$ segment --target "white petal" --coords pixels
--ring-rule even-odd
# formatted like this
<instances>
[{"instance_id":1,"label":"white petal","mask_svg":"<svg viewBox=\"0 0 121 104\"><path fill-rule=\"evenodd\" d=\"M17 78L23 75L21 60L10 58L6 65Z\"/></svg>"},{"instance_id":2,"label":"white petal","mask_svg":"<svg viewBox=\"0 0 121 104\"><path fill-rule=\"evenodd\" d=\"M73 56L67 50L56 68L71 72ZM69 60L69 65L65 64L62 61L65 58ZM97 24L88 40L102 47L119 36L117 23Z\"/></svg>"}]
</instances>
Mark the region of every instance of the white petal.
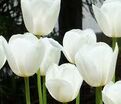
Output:
<instances>
[{"instance_id":1,"label":"white petal","mask_svg":"<svg viewBox=\"0 0 121 104\"><path fill-rule=\"evenodd\" d=\"M111 28L112 30L111 25L109 19L110 18L107 18L105 14L97 7L93 5L93 9L95 17L100 27L104 33L106 35L110 37L112 36L112 31Z\"/></svg>"},{"instance_id":2,"label":"white petal","mask_svg":"<svg viewBox=\"0 0 121 104\"><path fill-rule=\"evenodd\" d=\"M103 89L102 94L102 99L105 104L114 104L110 98L109 98L107 94L109 89L110 89L110 88L114 83L112 81L110 82L106 85L105 86Z\"/></svg>"},{"instance_id":3,"label":"white petal","mask_svg":"<svg viewBox=\"0 0 121 104\"><path fill-rule=\"evenodd\" d=\"M13 56L15 59L20 72L24 75L21 76L30 76L37 72L38 69L40 64L40 57L39 52L40 54L40 48L39 41L34 35L30 34L26 33L28 34L20 35L16 35L12 36L9 42L10 49L13 55Z\"/></svg>"},{"instance_id":4,"label":"white petal","mask_svg":"<svg viewBox=\"0 0 121 104\"><path fill-rule=\"evenodd\" d=\"M120 84L121 86L121 80L118 81L114 84L116 85Z\"/></svg>"},{"instance_id":5,"label":"white petal","mask_svg":"<svg viewBox=\"0 0 121 104\"><path fill-rule=\"evenodd\" d=\"M2 42L5 41L6 42L5 38L2 36L0 36L0 70L2 68L6 61L6 57L4 52Z\"/></svg>"},{"instance_id":6,"label":"white petal","mask_svg":"<svg viewBox=\"0 0 121 104\"><path fill-rule=\"evenodd\" d=\"M31 50L30 48L28 52L26 52L25 60L24 61L24 67L26 75L27 76L31 76L36 73L39 68L41 61L41 54L40 56L41 48L39 42L40 44L39 40L32 48L31 46Z\"/></svg>"},{"instance_id":7,"label":"white petal","mask_svg":"<svg viewBox=\"0 0 121 104\"><path fill-rule=\"evenodd\" d=\"M63 80L51 80L46 82L46 86L49 92L53 98L61 102L67 102L72 101L72 97L74 92L73 93L73 89L71 85L71 84Z\"/></svg>"},{"instance_id":8,"label":"white petal","mask_svg":"<svg viewBox=\"0 0 121 104\"><path fill-rule=\"evenodd\" d=\"M89 85L94 86L101 86L105 84L105 80L107 80L107 74L109 73L112 60L113 55L113 51L112 51L111 47L104 43L100 43L102 42L95 44L96 45L91 45L85 46L79 50L79 51L76 55L75 59L77 67L79 68L80 72L82 75L84 79ZM110 77L109 75L108 77Z\"/></svg>"},{"instance_id":9,"label":"white petal","mask_svg":"<svg viewBox=\"0 0 121 104\"><path fill-rule=\"evenodd\" d=\"M94 86L98 86L100 81L100 76L98 71L96 69L95 71L96 67L94 63L92 65L92 60L91 59L87 57L82 55L82 54L78 52L75 57L75 62L83 78L89 85ZM95 73L97 74L94 74Z\"/></svg>"},{"instance_id":10,"label":"white petal","mask_svg":"<svg viewBox=\"0 0 121 104\"><path fill-rule=\"evenodd\" d=\"M19 39L24 39L30 41L32 41L32 43L37 41L39 39L31 33L25 33L22 35L23 34L19 34L13 35L9 40L10 45L11 43L11 42L15 40L21 38Z\"/></svg>"},{"instance_id":11,"label":"white petal","mask_svg":"<svg viewBox=\"0 0 121 104\"><path fill-rule=\"evenodd\" d=\"M41 2L41 6L38 7L41 7L41 11L37 14L37 18L34 19L34 25L35 25L34 29L34 33L38 35L42 35L40 34L44 35L48 35L53 29L57 21L60 9L60 0L54 0L50 2L49 1L45 2L45 0L42 1L44 2Z\"/></svg>"},{"instance_id":12,"label":"white petal","mask_svg":"<svg viewBox=\"0 0 121 104\"><path fill-rule=\"evenodd\" d=\"M62 45L58 43L58 42L51 38L48 38L48 39L51 44L52 45L60 50L64 50L63 49Z\"/></svg>"},{"instance_id":13,"label":"white petal","mask_svg":"<svg viewBox=\"0 0 121 104\"><path fill-rule=\"evenodd\" d=\"M98 43L100 44L100 48L99 51L101 52L99 52L97 57L100 57L100 61L98 61L99 66L98 66L100 69L99 68L101 75L102 73L101 77L101 81L100 85L102 86L106 84L107 83L112 80L113 75L109 74L111 73L114 74L115 70L113 70L111 71L112 66L113 52L112 48L107 44L102 42Z\"/></svg>"},{"instance_id":14,"label":"white petal","mask_svg":"<svg viewBox=\"0 0 121 104\"><path fill-rule=\"evenodd\" d=\"M34 26L32 13L31 10L34 9L30 7L29 2L31 1L25 0L21 0L21 7L24 21L26 27L28 31L33 33L33 24Z\"/></svg>"},{"instance_id":15,"label":"white petal","mask_svg":"<svg viewBox=\"0 0 121 104\"><path fill-rule=\"evenodd\" d=\"M121 90L121 81L118 82L116 82L116 83L111 85L111 84L106 85L106 89L104 86L103 95L104 100L103 98L104 102L105 102L109 100L110 98L111 102L114 102L111 104L120 104L121 102L120 98ZM109 104L111 103L106 103Z\"/></svg>"},{"instance_id":16,"label":"white petal","mask_svg":"<svg viewBox=\"0 0 121 104\"><path fill-rule=\"evenodd\" d=\"M21 5L24 19L26 27L28 28L28 30L36 35L46 35L50 33L53 29L56 22L57 21L60 9L60 0L30 0L32 1L28 0L24 1L25 0L21 0Z\"/></svg>"},{"instance_id":17,"label":"white petal","mask_svg":"<svg viewBox=\"0 0 121 104\"><path fill-rule=\"evenodd\" d=\"M110 22L110 26L112 33L111 32L111 37L121 37L121 29L120 31L121 23L120 16L121 12L120 7L121 9L121 1L117 0L114 1L108 2L107 2L102 5L101 10L103 13L103 15L104 13L106 17L107 15L107 17Z\"/></svg>"},{"instance_id":18,"label":"white petal","mask_svg":"<svg viewBox=\"0 0 121 104\"><path fill-rule=\"evenodd\" d=\"M49 68L46 74L49 75L45 78L48 80L48 79L52 79L55 78L53 79L57 78L68 81L68 82L73 83L76 79L78 84L80 81L82 84L82 78L79 73L76 67L74 67L76 66L68 63L65 64L62 64L62 65L58 67L56 64L54 64L51 66Z\"/></svg>"},{"instance_id":19,"label":"white petal","mask_svg":"<svg viewBox=\"0 0 121 104\"><path fill-rule=\"evenodd\" d=\"M103 93L102 94L102 99L104 103L105 104L115 104L110 98ZM116 104L117 104L117 103L116 102Z\"/></svg>"},{"instance_id":20,"label":"white petal","mask_svg":"<svg viewBox=\"0 0 121 104\"><path fill-rule=\"evenodd\" d=\"M19 76L22 76L22 73L20 71L17 63L14 56L13 55L9 46L7 43L8 42L3 42L3 48L6 55L7 59L8 62L10 67L15 74Z\"/></svg>"},{"instance_id":21,"label":"white petal","mask_svg":"<svg viewBox=\"0 0 121 104\"><path fill-rule=\"evenodd\" d=\"M50 43L57 48L62 51L68 60L71 60L71 58L65 48L60 44L56 41L52 39L49 39Z\"/></svg>"},{"instance_id":22,"label":"white petal","mask_svg":"<svg viewBox=\"0 0 121 104\"><path fill-rule=\"evenodd\" d=\"M96 43L96 36L92 30L90 29L89 29L82 31L78 29L73 29L73 30L66 32L66 33L63 40L63 46L66 51L66 54L65 55L70 62L73 63L75 62L74 57L75 59L75 55L77 52L83 45L88 44L92 44Z\"/></svg>"},{"instance_id":23,"label":"white petal","mask_svg":"<svg viewBox=\"0 0 121 104\"><path fill-rule=\"evenodd\" d=\"M54 64L53 66L52 64L51 68L50 66L46 74L46 85L48 90L53 97L57 100L61 102L67 102L71 101L75 99L79 91L80 87L82 83L82 78L79 73L77 69L74 65L70 64L64 64L58 67L58 66Z\"/></svg>"},{"instance_id":24,"label":"white petal","mask_svg":"<svg viewBox=\"0 0 121 104\"><path fill-rule=\"evenodd\" d=\"M40 51L41 57L40 71L41 75L45 75L46 72L49 66L53 64L58 64L60 59L60 54L61 56L60 52L61 53L59 48L55 47L52 45L51 44L49 40L49 38L43 38L40 43L41 47L41 53Z\"/></svg>"},{"instance_id":25,"label":"white petal","mask_svg":"<svg viewBox=\"0 0 121 104\"><path fill-rule=\"evenodd\" d=\"M77 68L78 67L74 67L76 66L71 64L65 63L67 64L63 64L59 67L61 71L62 69L63 71L62 76L59 77L64 77L62 79L67 81L71 83L73 87L74 93L72 99L75 99L79 92L80 88L82 84L83 79L82 78L82 77L79 72ZM75 82L74 84L72 83Z\"/></svg>"}]
</instances>

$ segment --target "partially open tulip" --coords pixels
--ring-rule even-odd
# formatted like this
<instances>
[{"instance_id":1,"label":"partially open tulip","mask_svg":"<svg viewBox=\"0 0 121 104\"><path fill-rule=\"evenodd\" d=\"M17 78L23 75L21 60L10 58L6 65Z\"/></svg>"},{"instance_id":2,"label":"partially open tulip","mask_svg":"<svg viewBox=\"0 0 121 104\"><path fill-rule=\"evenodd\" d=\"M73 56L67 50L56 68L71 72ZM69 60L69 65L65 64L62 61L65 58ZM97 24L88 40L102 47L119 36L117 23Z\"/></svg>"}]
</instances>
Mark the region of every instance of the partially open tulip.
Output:
<instances>
[{"instance_id":1,"label":"partially open tulip","mask_svg":"<svg viewBox=\"0 0 121 104\"><path fill-rule=\"evenodd\" d=\"M96 44L96 40L97 41L95 33L94 34L93 30L89 29L83 30L77 29L73 29L69 31L65 33L65 35L63 41L63 46L58 43L58 42L51 39L49 40L53 46L57 47L58 48L63 51L64 55L65 55L69 62L74 63L75 63L75 57L76 53L80 50L79 49L85 45L90 44L90 45L92 44Z\"/></svg>"},{"instance_id":2,"label":"partially open tulip","mask_svg":"<svg viewBox=\"0 0 121 104\"><path fill-rule=\"evenodd\" d=\"M21 5L23 16L23 20L24 18L25 25L29 32L30 32L36 35L46 35L50 33L53 29L57 21L60 9L60 4L61 0L21 0Z\"/></svg>"},{"instance_id":3,"label":"partially open tulip","mask_svg":"<svg viewBox=\"0 0 121 104\"><path fill-rule=\"evenodd\" d=\"M93 5L93 9L95 17L100 27L106 36L107 35L109 37L121 37L121 8L120 10L121 6L121 0L106 0L101 7L102 8L99 8Z\"/></svg>"},{"instance_id":4,"label":"partially open tulip","mask_svg":"<svg viewBox=\"0 0 121 104\"><path fill-rule=\"evenodd\" d=\"M58 66L54 64L53 66L52 64L51 68L50 66L46 74L46 86L49 92L53 98L60 102L68 102L74 100L77 96L78 95L83 79L82 81L82 77L81 77L79 72L75 66L76 65L68 64L64 64L60 66Z\"/></svg>"},{"instance_id":5,"label":"partially open tulip","mask_svg":"<svg viewBox=\"0 0 121 104\"><path fill-rule=\"evenodd\" d=\"M63 47L65 51L64 53L66 57L69 61L69 62L74 63L75 63L75 55L82 46L86 44L95 44L96 42L96 36L94 32L92 32L94 31L90 29L82 30L78 29L74 29L72 30L71 30L65 33L65 35L63 41Z\"/></svg>"},{"instance_id":6,"label":"partially open tulip","mask_svg":"<svg viewBox=\"0 0 121 104\"><path fill-rule=\"evenodd\" d=\"M121 104L121 81L117 81L116 83L111 82L107 84L104 88L102 92L102 97L104 104Z\"/></svg>"},{"instance_id":7,"label":"partially open tulip","mask_svg":"<svg viewBox=\"0 0 121 104\"><path fill-rule=\"evenodd\" d=\"M6 57L3 49L2 42L5 41L6 41L3 36L0 36L0 70L2 68L6 61Z\"/></svg>"},{"instance_id":8,"label":"partially open tulip","mask_svg":"<svg viewBox=\"0 0 121 104\"><path fill-rule=\"evenodd\" d=\"M41 55L42 53L41 57L42 55L41 60L40 69L40 73L41 75L45 75L47 70L50 65L54 64L58 64L60 59L61 51L60 49L52 45L49 40L51 39L49 38L42 38L40 43L41 47L42 51L41 49Z\"/></svg>"},{"instance_id":9,"label":"partially open tulip","mask_svg":"<svg viewBox=\"0 0 121 104\"><path fill-rule=\"evenodd\" d=\"M14 35L10 38L9 43L5 42L3 43L4 49L9 65L14 73L19 76L24 77L32 76L32 75L36 73L39 68L41 60L41 53L40 55L41 49L40 44L40 40L37 39L34 35L30 33L27 33L23 35L22 34Z\"/></svg>"},{"instance_id":10,"label":"partially open tulip","mask_svg":"<svg viewBox=\"0 0 121 104\"><path fill-rule=\"evenodd\" d=\"M107 83L112 80L112 79L114 75L115 69L117 58L118 52L118 48L117 43L114 51L114 53L111 47L105 43L101 42L100 42L93 45L89 45L82 47L76 55L75 60L77 66L84 80L91 86L96 87L105 85Z\"/></svg>"}]
</instances>

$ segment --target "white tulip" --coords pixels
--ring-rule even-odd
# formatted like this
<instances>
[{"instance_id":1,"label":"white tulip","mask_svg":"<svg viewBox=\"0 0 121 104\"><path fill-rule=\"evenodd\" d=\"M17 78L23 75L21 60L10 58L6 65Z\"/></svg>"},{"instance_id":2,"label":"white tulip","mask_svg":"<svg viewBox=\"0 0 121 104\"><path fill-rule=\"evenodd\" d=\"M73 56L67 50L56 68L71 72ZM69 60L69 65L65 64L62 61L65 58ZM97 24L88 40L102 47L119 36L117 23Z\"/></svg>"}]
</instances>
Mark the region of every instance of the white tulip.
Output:
<instances>
[{"instance_id":1,"label":"white tulip","mask_svg":"<svg viewBox=\"0 0 121 104\"><path fill-rule=\"evenodd\" d=\"M41 49L40 44L40 40L37 39L33 34L29 33L25 33L24 35L19 34L17 35L13 35L10 39L8 45L5 41L3 45L5 53L9 64L13 72L17 75L22 77L26 77L31 76L36 73L39 68L40 63L41 59L41 53L40 55Z\"/></svg>"},{"instance_id":2,"label":"white tulip","mask_svg":"<svg viewBox=\"0 0 121 104\"><path fill-rule=\"evenodd\" d=\"M74 29L72 30L71 30L65 33L65 35L63 41L63 45L65 52L64 53L69 62L74 63L75 63L75 55L82 46L86 44L95 44L96 42L96 36L94 32L92 32L94 31L90 29L82 30L78 29Z\"/></svg>"},{"instance_id":3,"label":"white tulip","mask_svg":"<svg viewBox=\"0 0 121 104\"><path fill-rule=\"evenodd\" d=\"M77 96L79 92L82 82L83 81L81 76L80 75L80 74L75 65L69 64L64 64L60 66L58 66L54 64L53 66L52 64L51 68L50 66L46 74L46 86L49 92L53 98L60 102L69 102L75 99Z\"/></svg>"},{"instance_id":4,"label":"white tulip","mask_svg":"<svg viewBox=\"0 0 121 104\"><path fill-rule=\"evenodd\" d=\"M42 51L41 49L41 55L42 53L41 57L42 55L41 60L40 69L40 73L41 75L45 75L47 70L50 65L54 64L58 64L60 59L61 51L61 50L51 44L49 40L50 40L50 38L42 38L40 43L41 47ZM55 40L52 39L54 42Z\"/></svg>"},{"instance_id":5,"label":"white tulip","mask_svg":"<svg viewBox=\"0 0 121 104\"><path fill-rule=\"evenodd\" d=\"M102 92L102 97L104 104L121 104L121 81L117 81L115 84L112 82L108 83L104 88Z\"/></svg>"},{"instance_id":6,"label":"white tulip","mask_svg":"<svg viewBox=\"0 0 121 104\"><path fill-rule=\"evenodd\" d=\"M55 25L58 18L59 13L60 9L60 4L61 0L21 0L21 5L23 16L23 20L24 18L25 25L29 32L30 32L36 35L46 35L50 33L53 29Z\"/></svg>"},{"instance_id":7,"label":"white tulip","mask_svg":"<svg viewBox=\"0 0 121 104\"><path fill-rule=\"evenodd\" d=\"M0 70L2 68L6 61L6 57L3 49L2 42L5 41L6 41L3 36L0 36Z\"/></svg>"},{"instance_id":8,"label":"white tulip","mask_svg":"<svg viewBox=\"0 0 121 104\"><path fill-rule=\"evenodd\" d=\"M93 5L93 9L95 17L100 27L106 36L107 35L109 37L121 37L121 18L120 20L121 16L121 8L120 10L121 6L121 0L106 0L101 7L102 8L99 8Z\"/></svg>"},{"instance_id":9,"label":"white tulip","mask_svg":"<svg viewBox=\"0 0 121 104\"><path fill-rule=\"evenodd\" d=\"M115 72L115 68L117 59L118 52L118 48L117 43L114 51L114 53L111 47L105 43L101 42L100 42L93 45L89 45L82 47L76 55L75 57L75 61L78 68L84 80L91 86L96 87L105 85L107 83L112 80L113 76Z\"/></svg>"},{"instance_id":10,"label":"white tulip","mask_svg":"<svg viewBox=\"0 0 121 104\"><path fill-rule=\"evenodd\" d=\"M83 30L77 29L73 29L65 33L65 35L63 41L63 46L58 43L57 41L53 41L52 39L49 40L53 46L54 46L63 51L64 55L65 55L69 62L74 63L75 63L75 56L77 52L78 52L80 48L87 44L96 44L96 40L97 41L95 33L94 34L93 30L89 29Z\"/></svg>"}]
</instances>

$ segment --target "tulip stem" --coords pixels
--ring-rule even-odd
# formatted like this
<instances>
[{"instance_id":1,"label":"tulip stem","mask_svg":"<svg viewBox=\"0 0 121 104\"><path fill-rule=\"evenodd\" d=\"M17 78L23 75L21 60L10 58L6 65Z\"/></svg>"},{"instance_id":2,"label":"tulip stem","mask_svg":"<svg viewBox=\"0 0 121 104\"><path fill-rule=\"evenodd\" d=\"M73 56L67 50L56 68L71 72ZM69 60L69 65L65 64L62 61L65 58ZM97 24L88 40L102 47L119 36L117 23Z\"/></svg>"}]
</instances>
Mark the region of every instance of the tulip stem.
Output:
<instances>
[{"instance_id":1,"label":"tulip stem","mask_svg":"<svg viewBox=\"0 0 121 104\"><path fill-rule=\"evenodd\" d=\"M47 95L46 92L47 94L45 83L45 76L43 76L43 101L44 103L42 104L47 104Z\"/></svg>"},{"instance_id":2,"label":"tulip stem","mask_svg":"<svg viewBox=\"0 0 121 104\"><path fill-rule=\"evenodd\" d=\"M37 79L38 91L39 100L39 104L43 104L42 91L41 78L40 74L40 70L38 70L37 75Z\"/></svg>"},{"instance_id":3,"label":"tulip stem","mask_svg":"<svg viewBox=\"0 0 121 104\"><path fill-rule=\"evenodd\" d=\"M67 103L62 103L65 104L69 104Z\"/></svg>"},{"instance_id":4,"label":"tulip stem","mask_svg":"<svg viewBox=\"0 0 121 104\"><path fill-rule=\"evenodd\" d=\"M116 45L117 40L114 36L114 38L112 38L112 45L113 51L115 49L115 45ZM115 81L115 73L112 80L114 83Z\"/></svg>"},{"instance_id":5,"label":"tulip stem","mask_svg":"<svg viewBox=\"0 0 121 104\"><path fill-rule=\"evenodd\" d=\"M117 38L112 38L112 45L113 51L115 49L116 41L117 43Z\"/></svg>"},{"instance_id":6,"label":"tulip stem","mask_svg":"<svg viewBox=\"0 0 121 104\"><path fill-rule=\"evenodd\" d=\"M96 104L103 104L102 99L102 87L97 87L96 90Z\"/></svg>"},{"instance_id":7,"label":"tulip stem","mask_svg":"<svg viewBox=\"0 0 121 104\"><path fill-rule=\"evenodd\" d=\"M80 104L80 92L76 98L76 104Z\"/></svg>"},{"instance_id":8,"label":"tulip stem","mask_svg":"<svg viewBox=\"0 0 121 104\"><path fill-rule=\"evenodd\" d=\"M30 101L30 92L29 81L29 77L24 77L25 85L25 90L26 100L26 104L31 104Z\"/></svg>"}]
</instances>

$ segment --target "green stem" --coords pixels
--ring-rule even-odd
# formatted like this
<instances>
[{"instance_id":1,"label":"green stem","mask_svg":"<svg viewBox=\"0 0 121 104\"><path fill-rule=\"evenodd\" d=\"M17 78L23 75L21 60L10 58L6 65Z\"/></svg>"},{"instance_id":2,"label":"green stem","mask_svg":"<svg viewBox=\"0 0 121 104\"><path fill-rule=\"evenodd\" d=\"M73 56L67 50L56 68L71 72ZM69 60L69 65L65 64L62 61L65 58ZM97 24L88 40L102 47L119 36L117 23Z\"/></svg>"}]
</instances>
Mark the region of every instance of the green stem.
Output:
<instances>
[{"instance_id":1,"label":"green stem","mask_svg":"<svg viewBox=\"0 0 121 104\"><path fill-rule=\"evenodd\" d=\"M80 93L79 93L76 99L76 104L80 104Z\"/></svg>"},{"instance_id":2,"label":"green stem","mask_svg":"<svg viewBox=\"0 0 121 104\"><path fill-rule=\"evenodd\" d=\"M64 104L69 104L67 103L61 103Z\"/></svg>"},{"instance_id":3,"label":"green stem","mask_svg":"<svg viewBox=\"0 0 121 104\"><path fill-rule=\"evenodd\" d=\"M115 47L117 40L116 38L112 38L112 45L113 51L115 48ZM115 73L112 80L114 83L115 81Z\"/></svg>"},{"instance_id":4,"label":"green stem","mask_svg":"<svg viewBox=\"0 0 121 104\"><path fill-rule=\"evenodd\" d=\"M40 74L40 70L38 70L37 75L37 79L38 91L39 100L39 104L43 104L42 91L41 78Z\"/></svg>"},{"instance_id":5,"label":"green stem","mask_svg":"<svg viewBox=\"0 0 121 104\"><path fill-rule=\"evenodd\" d=\"M97 87L96 90L96 104L103 104L102 99L102 87Z\"/></svg>"},{"instance_id":6,"label":"green stem","mask_svg":"<svg viewBox=\"0 0 121 104\"><path fill-rule=\"evenodd\" d=\"M43 101L44 103L42 104L47 104L47 95L46 92L47 94L46 90L45 81L45 77L43 77Z\"/></svg>"},{"instance_id":7,"label":"green stem","mask_svg":"<svg viewBox=\"0 0 121 104\"><path fill-rule=\"evenodd\" d=\"M112 38L112 45L113 51L115 49L116 41L117 43L117 38Z\"/></svg>"},{"instance_id":8,"label":"green stem","mask_svg":"<svg viewBox=\"0 0 121 104\"><path fill-rule=\"evenodd\" d=\"M30 101L30 92L29 81L29 77L24 77L25 85L25 90L26 100L26 104L31 104Z\"/></svg>"}]
</instances>

